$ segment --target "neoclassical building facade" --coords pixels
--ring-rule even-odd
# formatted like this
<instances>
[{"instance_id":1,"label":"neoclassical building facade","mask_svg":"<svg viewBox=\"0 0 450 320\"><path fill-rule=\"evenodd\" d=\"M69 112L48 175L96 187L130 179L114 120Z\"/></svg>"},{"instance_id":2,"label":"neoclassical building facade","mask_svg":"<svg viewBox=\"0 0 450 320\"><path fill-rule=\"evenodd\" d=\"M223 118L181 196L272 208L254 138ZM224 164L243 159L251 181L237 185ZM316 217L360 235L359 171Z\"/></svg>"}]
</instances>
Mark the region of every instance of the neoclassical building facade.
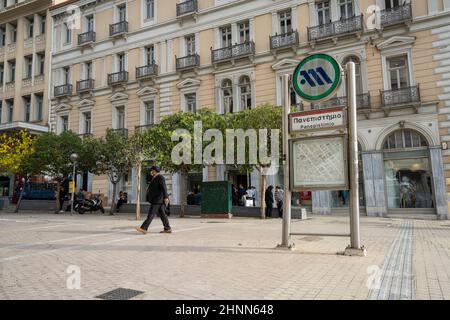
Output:
<instances>
[{"instance_id":1,"label":"neoclassical building facade","mask_svg":"<svg viewBox=\"0 0 450 320\"><path fill-rule=\"evenodd\" d=\"M219 114L235 112L267 103L277 106L283 103L281 80L283 74L291 74L300 60L311 53L324 52L333 56L344 65L351 60L357 64L357 78L360 155L360 189L362 209L369 216L383 216L397 212L434 214L443 219L448 215L448 197L450 190L450 158L444 142L450 141L448 121L449 105L447 72L450 7L449 0L424 1L376 0L213 0L70 0L51 7L52 53L50 93L51 101L51 129L56 132L71 130L82 135L103 136L108 127L130 135L136 130L143 130L159 122L161 118L175 112L194 112L202 108L214 108ZM229 180L236 184L259 186L259 172L242 175L227 166L217 166L183 177L179 175L167 176L174 204L185 201L185 195L180 195L180 184L184 183L188 189L202 181ZM346 192L313 192L311 205L314 212L324 214L347 209ZM304 111L346 104L344 85L331 101L316 105L304 103L292 92L291 103ZM110 194L111 188L106 178L86 174L81 177L82 185L90 191ZM122 179L121 190L128 192L130 202L135 200L135 171L133 170ZM268 184L282 184L282 176L267 176ZM294 195L295 202L301 195Z\"/></svg>"}]
</instances>

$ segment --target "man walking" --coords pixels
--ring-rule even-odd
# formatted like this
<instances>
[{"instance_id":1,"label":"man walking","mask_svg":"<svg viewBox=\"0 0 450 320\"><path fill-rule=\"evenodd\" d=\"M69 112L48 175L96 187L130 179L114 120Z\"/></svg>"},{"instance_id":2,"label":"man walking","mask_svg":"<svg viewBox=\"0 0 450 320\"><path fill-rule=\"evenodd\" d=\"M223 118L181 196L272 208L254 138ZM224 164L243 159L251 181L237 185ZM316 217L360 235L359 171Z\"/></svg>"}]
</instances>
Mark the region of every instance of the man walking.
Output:
<instances>
[{"instance_id":1,"label":"man walking","mask_svg":"<svg viewBox=\"0 0 450 320\"><path fill-rule=\"evenodd\" d=\"M278 210L279 218L282 218L283 216L283 210L284 192L280 186L276 186L275 191L275 199Z\"/></svg>"},{"instance_id":2,"label":"man walking","mask_svg":"<svg viewBox=\"0 0 450 320\"><path fill-rule=\"evenodd\" d=\"M141 227L137 227L136 230L141 233L146 234L149 227L155 215L159 213L162 222L165 229L159 233L172 233L172 232L166 212L166 207L169 203L169 199L165 180L164 176L160 175L160 168L157 166L151 166L150 172L152 179L149 186L147 195L147 199L150 203L150 207L147 219L144 222Z\"/></svg>"}]
</instances>

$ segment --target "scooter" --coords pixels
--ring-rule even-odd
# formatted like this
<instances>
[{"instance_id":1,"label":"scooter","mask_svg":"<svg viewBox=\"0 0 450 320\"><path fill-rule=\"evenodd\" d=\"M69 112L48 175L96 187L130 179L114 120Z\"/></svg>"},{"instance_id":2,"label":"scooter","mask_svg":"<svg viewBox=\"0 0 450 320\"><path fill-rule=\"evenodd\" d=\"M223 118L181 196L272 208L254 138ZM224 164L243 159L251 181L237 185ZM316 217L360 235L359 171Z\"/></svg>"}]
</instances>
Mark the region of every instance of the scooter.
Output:
<instances>
[{"instance_id":1,"label":"scooter","mask_svg":"<svg viewBox=\"0 0 450 320\"><path fill-rule=\"evenodd\" d=\"M95 197L91 200L87 200L79 201L75 204L74 209L76 211L80 214L84 214L87 210L91 212L100 210L102 213L106 213L102 205L102 200L97 196L93 196Z\"/></svg>"}]
</instances>

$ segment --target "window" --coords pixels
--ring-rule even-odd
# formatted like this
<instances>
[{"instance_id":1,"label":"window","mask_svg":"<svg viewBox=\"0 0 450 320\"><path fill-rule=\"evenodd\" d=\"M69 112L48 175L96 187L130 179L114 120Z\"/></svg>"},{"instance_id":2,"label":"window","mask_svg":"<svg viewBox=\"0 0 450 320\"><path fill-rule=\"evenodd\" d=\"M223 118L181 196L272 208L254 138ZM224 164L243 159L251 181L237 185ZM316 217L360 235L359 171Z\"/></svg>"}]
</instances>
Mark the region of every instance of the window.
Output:
<instances>
[{"instance_id":1,"label":"window","mask_svg":"<svg viewBox=\"0 0 450 320\"><path fill-rule=\"evenodd\" d=\"M249 22L247 21L239 24L239 28L240 42L242 44L250 41L250 31Z\"/></svg>"},{"instance_id":2,"label":"window","mask_svg":"<svg viewBox=\"0 0 450 320\"><path fill-rule=\"evenodd\" d=\"M145 0L145 14L146 20L150 20L154 18L154 0Z\"/></svg>"},{"instance_id":3,"label":"window","mask_svg":"<svg viewBox=\"0 0 450 320\"><path fill-rule=\"evenodd\" d=\"M354 16L353 5L353 0L339 0L339 5L340 15L341 19L348 19Z\"/></svg>"},{"instance_id":4,"label":"window","mask_svg":"<svg viewBox=\"0 0 450 320\"><path fill-rule=\"evenodd\" d=\"M391 9L397 7L401 5L402 0L385 0L385 8L387 9Z\"/></svg>"},{"instance_id":5,"label":"window","mask_svg":"<svg viewBox=\"0 0 450 320\"><path fill-rule=\"evenodd\" d=\"M116 129L124 129L125 127L125 115L124 106L119 106L117 107L116 108Z\"/></svg>"},{"instance_id":6,"label":"window","mask_svg":"<svg viewBox=\"0 0 450 320\"><path fill-rule=\"evenodd\" d=\"M2 47L6 45L6 34L5 29L6 28L2 27L0 29L0 47Z\"/></svg>"},{"instance_id":7,"label":"window","mask_svg":"<svg viewBox=\"0 0 450 320\"><path fill-rule=\"evenodd\" d=\"M69 24L64 23L64 31L65 39L64 43L66 44L70 44L71 42L71 35L72 37L71 31L68 25Z\"/></svg>"},{"instance_id":8,"label":"window","mask_svg":"<svg viewBox=\"0 0 450 320\"><path fill-rule=\"evenodd\" d=\"M196 93L185 94L186 112L196 113Z\"/></svg>"},{"instance_id":9,"label":"window","mask_svg":"<svg viewBox=\"0 0 450 320\"><path fill-rule=\"evenodd\" d=\"M25 79L30 79L32 76L32 56L28 56L24 58L25 66Z\"/></svg>"},{"instance_id":10,"label":"window","mask_svg":"<svg viewBox=\"0 0 450 320\"><path fill-rule=\"evenodd\" d=\"M70 84L70 67L64 67L63 70L63 81L64 83L62 84Z\"/></svg>"},{"instance_id":11,"label":"window","mask_svg":"<svg viewBox=\"0 0 450 320\"><path fill-rule=\"evenodd\" d=\"M69 119L67 115L63 116L60 117L61 123L61 130L59 131L64 132L70 131L69 130Z\"/></svg>"},{"instance_id":12,"label":"window","mask_svg":"<svg viewBox=\"0 0 450 320\"><path fill-rule=\"evenodd\" d=\"M355 64L356 78L356 92L359 96L359 94L363 94L363 87L361 71L361 64L359 59L355 56L351 56L347 58L346 58L343 63L344 67L347 63L352 62L356 63Z\"/></svg>"},{"instance_id":13,"label":"window","mask_svg":"<svg viewBox=\"0 0 450 320\"><path fill-rule=\"evenodd\" d=\"M92 79L92 62L90 61L85 63L85 80L87 80Z\"/></svg>"},{"instance_id":14,"label":"window","mask_svg":"<svg viewBox=\"0 0 450 320\"><path fill-rule=\"evenodd\" d=\"M232 81L228 79L226 79L222 81L222 89L221 87L223 101L224 113L232 113L234 112L233 107L233 92Z\"/></svg>"},{"instance_id":15,"label":"window","mask_svg":"<svg viewBox=\"0 0 450 320\"><path fill-rule=\"evenodd\" d=\"M86 32L93 32L94 30L94 19L93 15L90 15L86 17Z\"/></svg>"},{"instance_id":16,"label":"window","mask_svg":"<svg viewBox=\"0 0 450 320\"><path fill-rule=\"evenodd\" d=\"M154 101L146 101L145 103L144 101L145 111L145 125L150 125L154 124Z\"/></svg>"},{"instance_id":17,"label":"window","mask_svg":"<svg viewBox=\"0 0 450 320\"><path fill-rule=\"evenodd\" d=\"M0 123L2 123L3 106L1 99L0 102Z\"/></svg>"},{"instance_id":18,"label":"window","mask_svg":"<svg viewBox=\"0 0 450 320\"><path fill-rule=\"evenodd\" d=\"M2 85L4 80L4 65L2 64L0 64L0 85Z\"/></svg>"},{"instance_id":19,"label":"window","mask_svg":"<svg viewBox=\"0 0 450 320\"><path fill-rule=\"evenodd\" d=\"M37 59L38 67L37 74L39 75L43 75L45 70L45 53L39 53L41 54L37 54Z\"/></svg>"},{"instance_id":20,"label":"window","mask_svg":"<svg viewBox=\"0 0 450 320\"><path fill-rule=\"evenodd\" d=\"M406 88L410 86L409 76L408 61L406 56L396 57L388 58L387 61L389 79L390 90L398 90L404 88Z\"/></svg>"},{"instance_id":21,"label":"window","mask_svg":"<svg viewBox=\"0 0 450 320\"><path fill-rule=\"evenodd\" d=\"M329 24L327 23L331 22L330 15L330 8L329 1L324 1L316 4L316 8L318 16L318 24L320 25Z\"/></svg>"},{"instance_id":22,"label":"window","mask_svg":"<svg viewBox=\"0 0 450 320\"><path fill-rule=\"evenodd\" d=\"M16 66L16 62L14 61L10 61L9 64L9 69L10 73L9 78L10 81L8 82L15 82L15 76Z\"/></svg>"},{"instance_id":23,"label":"window","mask_svg":"<svg viewBox=\"0 0 450 320\"><path fill-rule=\"evenodd\" d=\"M35 95L36 107L36 120L40 121L43 120L43 96L41 95Z\"/></svg>"},{"instance_id":24,"label":"window","mask_svg":"<svg viewBox=\"0 0 450 320\"><path fill-rule=\"evenodd\" d=\"M118 16L119 22L125 22L126 20L126 5L120 5L122 6L118 6Z\"/></svg>"},{"instance_id":25,"label":"window","mask_svg":"<svg viewBox=\"0 0 450 320\"><path fill-rule=\"evenodd\" d=\"M91 112L84 112L83 115L83 133L86 134L90 134L91 132Z\"/></svg>"},{"instance_id":26,"label":"window","mask_svg":"<svg viewBox=\"0 0 450 320\"><path fill-rule=\"evenodd\" d=\"M117 62L118 72L121 72L125 71L125 54L123 53L121 53L117 55Z\"/></svg>"},{"instance_id":27,"label":"window","mask_svg":"<svg viewBox=\"0 0 450 320\"><path fill-rule=\"evenodd\" d=\"M17 39L17 27L16 25L12 25L11 34L11 43L16 43Z\"/></svg>"},{"instance_id":28,"label":"window","mask_svg":"<svg viewBox=\"0 0 450 320\"><path fill-rule=\"evenodd\" d=\"M240 96L241 110L247 109L251 109L252 105L252 101L251 86L250 80L248 76L244 76L240 78L239 82Z\"/></svg>"},{"instance_id":29,"label":"window","mask_svg":"<svg viewBox=\"0 0 450 320\"><path fill-rule=\"evenodd\" d=\"M23 98L24 104L24 120L25 122L29 122L31 117L31 98L29 97L25 97Z\"/></svg>"},{"instance_id":30,"label":"window","mask_svg":"<svg viewBox=\"0 0 450 320\"><path fill-rule=\"evenodd\" d=\"M7 120L9 123L13 122L13 118L14 104L14 100L12 99L8 100L6 100L7 110Z\"/></svg>"},{"instance_id":31,"label":"window","mask_svg":"<svg viewBox=\"0 0 450 320\"><path fill-rule=\"evenodd\" d=\"M229 26L221 28L221 34L222 48L228 47L232 45L232 35L231 26Z\"/></svg>"},{"instance_id":32,"label":"window","mask_svg":"<svg viewBox=\"0 0 450 320\"><path fill-rule=\"evenodd\" d=\"M46 24L46 17L45 15L40 17L40 32L41 34L45 34Z\"/></svg>"},{"instance_id":33,"label":"window","mask_svg":"<svg viewBox=\"0 0 450 320\"><path fill-rule=\"evenodd\" d=\"M195 42L195 35L185 36L186 50L186 55L190 56L191 55L195 55L196 51Z\"/></svg>"},{"instance_id":34,"label":"window","mask_svg":"<svg viewBox=\"0 0 450 320\"><path fill-rule=\"evenodd\" d=\"M428 144L425 138L419 133L415 131L407 129L402 129L395 132L388 136L385 142L384 147L385 150L403 149L427 147Z\"/></svg>"},{"instance_id":35,"label":"window","mask_svg":"<svg viewBox=\"0 0 450 320\"><path fill-rule=\"evenodd\" d=\"M34 22L33 18L29 18L27 22L28 22L27 27L27 38L33 38L34 30Z\"/></svg>"},{"instance_id":36,"label":"window","mask_svg":"<svg viewBox=\"0 0 450 320\"><path fill-rule=\"evenodd\" d=\"M155 53L154 46L153 45L145 47L145 65L148 66L153 65L155 62Z\"/></svg>"},{"instance_id":37,"label":"window","mask_svg":"<svg viewBox=\"0 0 450 320\"><path fill-rule=\"evenodd\" d=\"M278 14L280 26L279 34L286 34L292 32L292 25L291 12L289 11L285 12L282 12Z\"/></svg>"}]
</instances>

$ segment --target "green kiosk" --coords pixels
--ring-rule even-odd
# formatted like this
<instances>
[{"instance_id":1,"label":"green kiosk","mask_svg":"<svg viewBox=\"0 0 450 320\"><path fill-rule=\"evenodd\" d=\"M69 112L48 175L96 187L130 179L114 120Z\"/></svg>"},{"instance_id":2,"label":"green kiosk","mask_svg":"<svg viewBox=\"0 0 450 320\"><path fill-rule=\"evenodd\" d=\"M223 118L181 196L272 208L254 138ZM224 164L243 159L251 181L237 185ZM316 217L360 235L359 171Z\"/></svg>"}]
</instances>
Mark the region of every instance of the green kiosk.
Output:
<instances>
[{"instance_id":1,"label":"green kiosk","mask_svg":"<svg viewBox=\"0 0 450 320\"><path fill-rule=\"evenodd\" d=\"M232 196L231 183L227 181L215 181L213 182L203 182L201 188L202 192L201 211L201 218L226 218L228 219L232 217Z\"/></svg>"}]
</instances>

